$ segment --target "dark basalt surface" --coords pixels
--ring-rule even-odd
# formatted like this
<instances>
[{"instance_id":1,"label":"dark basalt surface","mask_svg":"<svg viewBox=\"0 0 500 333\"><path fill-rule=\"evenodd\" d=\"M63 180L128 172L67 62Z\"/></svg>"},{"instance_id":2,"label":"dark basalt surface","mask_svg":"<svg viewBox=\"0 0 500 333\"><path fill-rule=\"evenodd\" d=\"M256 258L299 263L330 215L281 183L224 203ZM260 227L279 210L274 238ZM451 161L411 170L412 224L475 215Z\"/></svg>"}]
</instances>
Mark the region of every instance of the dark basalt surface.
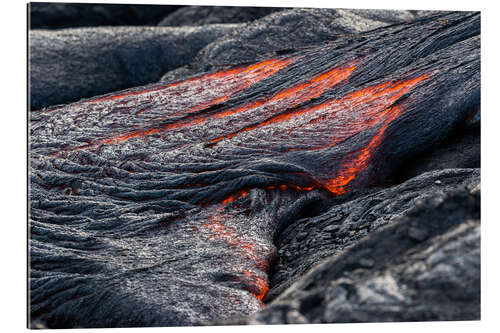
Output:
<instances>
[{"instance_id":1,"label":"dark basalt surface","mask_svg":"<svg viewBox=\"0 0 500 333\"><path fill-rule=\"evenodd\" d=\"M479 169L478 160L449 158L442 150L465 145L459 134L478 125L480 102L480 13L464 12L433 13L399 24L377 21L365 32L355 27L366 21L348 11L293 10L275 13L246 25L240 34L226 34L202 50L178 78L103 95L29 113L29 180L30 320L40 326L52 328L199 325L210 323L256 323L479 319ZM285 22L308 23L321 27L321 17L336 27L353 27L332 37L328 32L314 40L313 28L298 23L295 30ZM281 28L296 39L292 48L278 52L268 43ZM259 24L262 30L248 57L230 43L244 43ZM478 131L471 133L471 150L463 156L476 156ZM423 163L407 168L417 156ZM176 28L143 28L145 32ZM138 58L147 43L134 50Z\"/></svg>"},{"instance_id":2,"label":"dark basalt surface","mask_svg":"<svg viewBox=\"0 0 500 333\"><path fill-rule=\"evenodd\" d=\"M76 101L80 99L158 81L164 72L188 64L204 46L234 29L238 25L209 25L200 27L119 27L64 29L52 31L46 30L33 30L29 32L30 85L31 109L37 110L48 106Z\"/></svg>"},{"instance_id":3,"label":"dark basalt surface","mask_svg":"<svg viewBox=\"0 0 500 333\"><path fill-rule=\"evenodd\" d=\"M345 43L352 41L360 33L392 24L410 22L427 15L440 14L436 12L425 12L413 13L409 11L390 11L317 8L313 9L297 8L277 12L266 16L253 22L243 25L226 36L206 46L198 55L193 63L187 66L166 74L161 81L176 80L186 75L198 73L202 71L210 70L224 65L255 61L273 56L291 53L298 49L339 40Z\"/></svg>"},{"instance_id":4,"label":"dark basalt surface","mask_svg":"<svg viewBox=\"0 0 500 333\"><path fill-rule=\"evenodd\" d=\"M215 6L186 6L168 15L157 24L160 26L197 26L210 24L233 23L237 23L250 22L274 12L284 10L284 8L264 7L237 7Z\"/></svg>"},{"instance_id":5,"label":"dark basalt surface","mask_svg":"<svg viewBox=\"0 0 500 333\"><path fill-rule=\"evenodd\" d=\"M466 123L466 127L461 126L455 130L453 134L438 146L430 147L425 151L406 160L393 177L394 181L399 183L431 170L438 170L450 168L478 168L480 165L480 155L481 151L480 140L480 128L478 119L477 123L470 124Z\"/></svg>"},{"instance_id":6,"label":"dark basalt surface","mask_svg":"<svg viewBox=\"0 0 500 333\"><path fill-rule=\"evenodd\" d=\"M57 29L75 27L118 26L156 25L167 15L184 6L164 5L142 5L120 4L95 4L73 3L55 3L33 2L28 4L30 15L30 29Z\"/></svg>"},{"instance_id":7,"label":"dark basalt surface","mask_svg":"<svg viewBox=\"0 0 500 333\"><path fill-rule=\"evenodd\" d=\"M323 214L310 218L299 219L283 231L278 244L280 257L273 279L273 286L265 298L272 301L265 309L248 318L233 319L222 324L290 324L346 322L446 320L472 320L480 318L480 229L479 214L480 198L479 171L472 169L449 169L441 171L429 172L400 185L366 194L341 204L335 204Z\"/></svg>"},{"instance_id":8,"label":"dark basalt surface","mask_svg":"<svg viewBox=\"0 0 500 333\"><path fill-rule=\"evenodd\" d=\"M404 237L415 238L416 243L429 239L431 235L443 233L452 225L459 224L469 219L479 219L479 198L473 199L473 204L469 204L468 194L479 185L479 171L474 169L446 169L423 174L400 185L381 190L373 190L369 193L343 203L333 200L329 202L324 200L308 203L314 207L307 208L326 210L325 206L332 205L327 211L311 218L300 218L301 211L293 211L293 219L285 213L281 218L284 224L291 224L280 229L276 244L279 248L280 262L274 266L275 270L271 282L273 286L266 296L266 300L271 300L281 294L294 282L316 264L326 257L334 255L335 261L340 253L347 252L350 245L354 244L366 250L363 256L352 256L347 254L342 258L351 257L360 260L358 267L373 268L373 261L384 260L360 240L374 232L378 235L369 236L379 242L388 234L378 229L401 220L412 230ZM385 256L399 256L395 248L403 242L392 239L384 239L384 245L380 245L381 250L385 249ZM393 241L394 247L386 246ZM439 229L428 231L433 228L437 225ZM357 261L349 259L354 265ZM319 288L323 283L317 282ZM446 204L450 200L450 205ZM422 239L418 239L419 234Z\"/></svg>"}]
</instances>

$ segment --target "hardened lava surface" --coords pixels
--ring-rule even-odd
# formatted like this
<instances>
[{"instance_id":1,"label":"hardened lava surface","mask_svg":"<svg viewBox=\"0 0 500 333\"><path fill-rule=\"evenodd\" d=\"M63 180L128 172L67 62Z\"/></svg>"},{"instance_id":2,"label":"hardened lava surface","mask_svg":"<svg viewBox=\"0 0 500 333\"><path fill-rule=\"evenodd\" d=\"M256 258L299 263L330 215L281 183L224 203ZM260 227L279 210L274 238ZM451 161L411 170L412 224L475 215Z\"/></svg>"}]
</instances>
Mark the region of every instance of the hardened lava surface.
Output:
<instances>
[{"instance_id":1,"label":"hardened lava surface","mask_svg":"<svg viewBox=\"0 0 500 333\"><path fill-rule=\"evenodd\" d=\"M448 169L424 173L400 185L367 193L354 199L331 207L316 217L299 219L286 230L280 242L280 262L274 275L274 287L265 298L274 298L265 309L247 318L232 319L224 324L293 324L388 321L480 320L481 285L480 280L480 177L478 169Z\"/></svg>"},{"instance_id":2,"label":"hardened lava surface","mask_svg":"<svg viewBox=\"0 0 500 333\"><path fill-rule=\"evenodd\" d=\"M390 183L394 171L407 159L446 139L453 131L478 111L480 90L479 13L445 13L413 22L373 30L348 43L336 42L198 74L179 81L147 85L30 113L29 169L30 283L31 319L55 328L193 325L251 315L262 309L269 289L282 291L298 277L292 272L275 275L280 264L279 251L287 229L300 216L294 214L306 200L340 200L354 193Z\"/></svg>"},{"instance_id":3,"label":"hardened lava surface","mask_svg":"<svg viewBox=\"0 0 500 333\"><path fill-rule=\"evenodd\" d=\"M237 23L224 25L208 25L201 27L94 27L49 30L33 30L29 31L30 89L31 110L35 110L54 105L73 102L86 98L127 88L155 82L167 71L188 64L203 47L237 27Z\"/></svg>"}]
</instances>

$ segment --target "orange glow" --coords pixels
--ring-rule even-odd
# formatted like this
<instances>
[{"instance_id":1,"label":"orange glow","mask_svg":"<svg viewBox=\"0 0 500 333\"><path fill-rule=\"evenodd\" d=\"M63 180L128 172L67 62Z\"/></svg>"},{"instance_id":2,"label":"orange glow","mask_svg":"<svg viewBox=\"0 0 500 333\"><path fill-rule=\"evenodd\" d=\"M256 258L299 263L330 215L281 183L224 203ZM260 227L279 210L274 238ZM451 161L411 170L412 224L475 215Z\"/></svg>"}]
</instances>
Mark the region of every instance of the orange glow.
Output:
<instances>
[{"instance_id":1,"label":"orange glow","mask_svg":"<svg viewBox=\"0 0 500 333\"><path fill-rule=\"evenodd\" d=\"M252 125L233 133L211 141L213 143L224 138L231 138L238 134L265 126L284 122L300 115L311 114L311 118L308 123L300 125L296 128L324 123L342 124L342 128L336 126L336 130L324 135L325 144L317 146L310 145L303 149L312 150L323 149L335 145L349 137L382 123L380 130L370 141L367 146L346 156L335 177L320 180L321 185L335 195L339 195L349 191L347 185L353 180L366 168L373 153L378 149L389 123L402 114L403 110L399 105L391 106L401 97L408 92L418 83L429 78L429 74L404 80L391 81L367 87L351 93L337 99L331 100L316 106L294 110L276 115L256 125ZM307 187L303 188L296 186L297 190L310 191L316 187ZM287 185L277 185L283 190L287 189ZM276 186L269 186L265 189L272 190ZM319 116L313 116L319 112Z\"/></svg>"},{"instance_id":2,"label":"orange glow","mask_svg":"<svg viewBox=\"0 0 500 333\"><path fill-rule=\"evenodd\" d=\"M315 77L309 81L286 89L276 94L270 98L248 103L242 107L218 113L212 116L214 118L219 118L231 115L259 107L265 107L268 114L276 113L285 109L294 107L304 102L320 96L327 90L347 79L355 68L354 62L344 67L336 67L329 71ZM274 122L286 121L295 115L278 114L267 121L262 122L256 125L251 126L231 134L214 139L210 142L212 145L225 138L229 139L240 133L256 129L267 125Z\"/></svg>"},{"instance_id":3,"label":"orange glow","mask_svg":"<svg viewBox=\"0 0 500 333\"><path fill-rule=\"evenodd\" d=\"M356 103L364 108L363 112L368 116L365 119L351 125L353 127L346 133L353 134L358 133L378 123L382 122L382 126L378 132L365 147L348 155L336 176L324 182L323 185L332 193L338 195L345 193L349 191L347 185L359 175L368 165L370 159L378 149L388 126L392 121L401 115L403 111L401 106L397 105L390 107L394 102L408 91L416 84L421 81L429 78L428 74L422 76L406 80L402 80L392 84L388 83L384 83L373 87L369 87L348 95L344 98L336 101L335 105L341 105L348 102L352 105ZM344 137L340 137L328 146L334 145ZM382 112L379 111L380 107L386 105ZM328 102L329 106L333 106L334 102ZM382 101L377 101L377 99L382 99Z\"/></svg>"},{"instance_id":4,"label":"orange glow","mask_svg":"<svg viewBox=\"0 0 500 333\"><path fill-rule=\"evenodd\" d=\"M262 61L250 66L236 68L206 75L177 82L164 86L159 86L137 91L129 91L119 95L101 97L87 101L90 103L105 102L132 96L155 93L157 94L148 97L157 98L161 104L164 99L167 103L171 100L176 100L182 105L184 99L178 99L179 95L187 98L195 96L202 92L208 92L207 101L184 109L179 109L175 107L170 116L181 117L217 104L223 103L233 95L270 76L292 63L293 59L272 59L270 60ZM198 118L194 115L182 120L178 121L174 123L162 124L153 128L142 130L136 130L131 132L97 140L91 143L76 148L74 149L91 148L103 144L110 144L122 142L133 138L144 137L155 133L159 134L166 130L180 128L198 124L207 120L203 116ZM153 107L144 108L134 114L134 117L142 117L150 111ZM155 119L156 122L168 119L168 111L163 119ZM168 103L164 107L169 108ZM186 95L188 91L190 95Z\"/></svg>"},{"instance_id":5,"label":"orange glow","mask_svg":"<svg viewBox=\"0 0 500 333\"><path fill-rule=\"evenodd\" d=\"M384 113L390 113L379 132L374 136L367 146L361 149L355 153L353 158L342 165L341 173L334 178L326 182L324 186L331 192L338 195L348 192L346 185L354 179L367 167L369 160L373 154L378 148L382 140L384 133L390 122L398 117L402 112L401 108L398 106L386 109Z\"/></svg>"},{"instance_id":6,"label":"orange glow","mask_svg":"<svg viewBox=\"0 0 500 333\"><path fill-rule=\"evenodd\" d=\"M267 261L260 258L258 255L261 254L259 248L254 244L247 241L243 235L239 233L235 228L225 225L223 216L216 214L203 224L203 226L211 235L208 239L219 239L236 248L242 250L244 256L252 261L256 269L262 272L267 272L269 265ZM250 287L248 291L259 300L262 300L269 289L267 281L256 273L248 269L243 269L242 272L246 281Z\"/></svg>"},{"instance_id":7,"label":"orange glow","mask_svg":"<svg viewBox=\"0 0 500 333\"><path fill-rule=\"evenodd\" d=\"M262 106L267 106L273 102L280 102L280 104L267 110L269 112L276 112L280 110L298 105L301 103L317 97L324 93L325 90L329 89L345 79L347 79L355 68L354 64L347 67L337 67L323 74L317 76L307 82L285 89L271 97L254 102L248 103L241 107L234 109L218 113L213 116L215 118L220 118Z\"/></svg>"},{"instance_id":8,"label":"orange glow","mask_svg":"<svg viewBox=\"0 0 500 333\"><path fill-rule=\"evenodd\" d=\"M244 197L248 194L248 190L244 190L246 189L242 190L237 193L230 196L221 202L222 204L226 204L234 201L236 199L234 198L239 199Z\"/></svg>"},{"instance_id":9,"label":"orange glow","mask_svg":"<svg viewBox=\"0 0 500 333\"><path fill-rule=\"evenodd\" d=\"M221 202L222 204L226 204L232 202L234 199L234 195L231 195L231 196Z\"/></svg>"},{"instance_id":10,"label":"orange glow","mask_svg":"<svg viewBox=\"0 0 500 333\"><path fill-rule=\"evenodd\" d=\"M170 88L174 88L180 86L197 82L207 83L211 83L202 81L212 81L215 79L227 79L232 76L243 75L243 77L238 78L243 80L243 86L247 87L260 80L275 73L275 72L288 65L293 61L290 59L271 59L269 60L262 61L250 66L240 67L191 78L166 85L156 86L142 90L137 90L128 91L118 95L104 96L89 100L88 102L94 103L120 99L130 96L135 96L158 91Z\"/></svg>"},{"instance_id":11,"label":"orange glow","mask_svg":"<svg viewBox=\"0 0 500 333\"><path fill-rule=\"evenodd\" d=\"M255 244L250 242L245 239L244 235L241 235L235 228L225 225L223 216L216 214L210 218L207 222L203 224L203 227L207 229L211 235L209 239L220 239L224 241L228 244L243 251L243 254L254 263L254 267L263 271L267 271L269 265L267 261L260 259L258 249Z\"/></svg>"},{"instance_id":12,"label":"orange glow","mask_svg":"<svg viewBox=\"0 0 500 333\"><path fill-rule=\"evenodd\" d=\"M242 273L247 277L249 281L255 288L256 289L252 291L252 293L257 299L262 300L268 291L269 287L266 280L259 276L246 269Z\"/></svg>"},{"instance_id":13,"label":"orange glow","mask_svg":"<svg viewBox=\"0 0 500 333\"><path fill-rule=\"evenodd\" d=\"M296 186L296 189L300 191L310 191L314 189L316 187L302 187Z\"/></svg>"},{"instance_id":14,"label":"orange glow","mask_svg":"<svg viewBox=\"0 0 500 333\"><path fill-rule=\"evenodd\" d=\"M343 129L344 135L339 135L338 138L329 144L319 147L308 147L307 150L321 149L334 145L347 137L360 132L362 130L372 126L381 119L377 115L381 109L390 105L407 92L417 83L430 77L424 74L423 76L411 79L398 81L394 83L388 82L365 88L347 95L341 98L332 100L316 106L288 111L271 117L264 121L257 124L248 126L233 133L215 139L211 141L212 145L225 138L229 139L241 133L257 129L269 125L282 123L299 116L317 111L323 111L324 115L310 121L311 124L343 117L337 117L337 113L349 111L358 111L359 117L353 120L352 126L349 124Z\"/></svg>"},{"instance_id":15,"label":"orange glow","mask_svg":"<svg viewBox=\"0 0 500 333\"><path fill-rule=\"evenodd\" d=\"M284 191L286 191L289 187L298 191L310 191L314 189L322 188L322 185L313 186L309 187L302 187L294 185L289 186L287 185L271 185L264 188L267 190L273 190L278 188ZM245 190L241 190L236 193L231 195L227 198L222 201L221 200L221 204L227 204L232 202L236 199L239 199L244 197L248 194L248 190L244 189ZM188 187L190 186L185 186Z\"/></svg>"},{"instance_id":16,"label":"orange glow","mask_svg":"<svg viewBox=\"0 0 500 333\"><path fill-rule=\"evenodd\" d=\"M141 130L118 136L98 142L97 144L106 144L122 142L132 138L142 137L155 133L159 133L166 130L177 129L200 124L211 119L220 118L243 112L260 106L266 107L266 111L272 113L277 112L285 108L293 107L303 102L319 96L326 90L347 79L355 68L355 64L351 64L346 67L337 67L327 72L317 76L305 83L300 84L284 90L269 98L248 103L241 107L235 109L223 111L212 115L193 116L173 123L162 125L152 130L146 131ZM266 75L258 78L260 80L274 73L289 64L292 60L285 60L278 62L275 60L269 60L249 67L242 71L241 69L212 74L211 77L224 78L228 75L243 72L247 72L257 69L261 69L265 66L272 66L271 69L266 68ZM231 95L227 95L202 104L194 107L185 113L190 113L201 110L212 105L221 103L228 99ZM250 81L240 86L241 90L256 82ZM248 130L267 125L267 123L263 123L258 126L246 129ZM211 141L214 143L224 138L224 136ZM230 138L237 134L236 133L225 137Z\"/></svg>"},{"instance_id":17,"label":"orange glow","mask_svg":"<svg viewBox=\"0 0 500 333\"><path fill-rule=\"evenodd\" d=\"M227 117L250 111L239 117L230 117L226 123L212 124L206 128L200 126L196 130L196 140L204 141L208 146L212 146L222 139L230 139L240 134L266 127L266 132L261 134L270 136L274 143L279 142L281 151L325 149L336 145L350 137L376 126L378 131L366 146L343 157L330 174L314 175L317 182L302 187L290 184L274 184L265 188L269 190L273 189L307 191L323 187L337 195L349 191L348 185L365 170L374 153L378 150L389 124L403 113L402 106L394 104L402 97L423 80L431 77L427 74L405 79L394 80L368 86L340 97L309 107L295 108L303 103L320 96L330 89L347 81L356 68L358 61L335 67L302 82L273 94L231 109L223 110L212 109L196 115L196 111L222 103L238 92L272 75L292 63L293 59L271 59L248 66L240 67L209 74L159 87L154 87L141 91L130 91L120 95L97 98L94 102L115 99L157 91L156 97L166 102L152 107L146 104L134 115L141 121L151 113L158 112L158 105L165 106L160 121L166 122L158 124L156 117L150 118L154 122L150 128L134 130L130 132L96 140L77 149L95 147L104 144L119 143L130 139L154 135L163 135L166 130L174 130L197 125L216 119ZM247 195L247 189L220 201L225 205ZM204 92L212 94L205 98L203 103L192 96ZM252 140L240 140L236 144L252 144ZM257 132L250 136L258 138L262 132ZM183 100L190 99L191 105ZM181 100L178 105L176 100Z\"/></svg>"}]
</instances>

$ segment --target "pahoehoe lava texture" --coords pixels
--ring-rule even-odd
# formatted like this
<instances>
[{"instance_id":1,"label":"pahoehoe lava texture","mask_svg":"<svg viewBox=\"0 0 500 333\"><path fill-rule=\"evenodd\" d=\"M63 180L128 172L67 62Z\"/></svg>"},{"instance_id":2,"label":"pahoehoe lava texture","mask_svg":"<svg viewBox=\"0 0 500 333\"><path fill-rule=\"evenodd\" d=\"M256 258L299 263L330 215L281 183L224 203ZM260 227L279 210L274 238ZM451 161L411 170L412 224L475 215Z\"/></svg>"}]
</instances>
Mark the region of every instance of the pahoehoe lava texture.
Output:
<instances>
[{"instance_id":1,"label":"pahoehoe lava texture","mask_svg":"<svg viewBox=\"0 0 500 333\"><path fill-rule=\"evenodd\" d=\"M80 99L157 81L166 72L189 63L204 46L229 32L239 25L233 24L225 25L210 25L199 27L112 27L64 29L58 30L33 30L29 32L30 83L31 109L36 110L53 105L77 101Z\"/></svg>"},{"instance_id":2,"label":"pahoehoe lava texture","mask_svg":"<svg viewBox=\"0 0 500 333\"><path fill-rule=\"evenodd\" d=\"M478 255L479 229L479 170L457 169L434 171L383 190L379 187L394 183L394 174L403 163L441 143L478 113L480 93L480 13L435 13L412 22L387 26L328 42L244 61L231 55L211 67L198 67L184 80L155 83L30 113L30 242L30 293L31 319L52 327L109 327L190 325L232 321L235 317L257 315L239 322L302 322L451 319L474 319L479 317ZM440 293L467 287L468 293L458 300L453 292L440 301ZM438 257L454 258L445 265ZM262 312L263 301L271 303Z\"/></svg>"},{"instance_id":3,"label":"pahoehoe lava texture","mask_svg":"<svg viewBox=\"0 0 500 333\"><path fill-rule=\"evenodd\" d=\"M288 324L335 322L450 320L472 320L480 318L480 236L479 207L480 203L479 174L478 169L448 169L442 171L426 173L401 185L368 194L334 207L317 217L299 220L286 230L286 236L282 239L281 258L275 277L275 286L267 296L280 295L263 310L249 318L234 319L224 324ZM281 281L292 285L285 291Z\"/></svg>"},{"instance_id":4,"label":"pahoehoe lava texture","mask_svg":"<svg viewBox=\"0 0 500 333\"><path fill-rule=\"evenodd\" d=\"M414 13L403 10L384 11L374 10L334 9L319 8L312 9L296 8L276 12L239 27L224 37L209 44L200 51L193 63L170 72L163 77L161 81L168 81L175 80L188 74L194 74L201 71L212 70L220 66L231 64L256 61L270 57L290 53L299 49L329 42L339 39L347 43L352 40L360 33L396 23L410 22L426 15L430 15L434 12L426 12ZM183 11L179 11L171 16L178 15Z\"/></svg>"}]
</instances>

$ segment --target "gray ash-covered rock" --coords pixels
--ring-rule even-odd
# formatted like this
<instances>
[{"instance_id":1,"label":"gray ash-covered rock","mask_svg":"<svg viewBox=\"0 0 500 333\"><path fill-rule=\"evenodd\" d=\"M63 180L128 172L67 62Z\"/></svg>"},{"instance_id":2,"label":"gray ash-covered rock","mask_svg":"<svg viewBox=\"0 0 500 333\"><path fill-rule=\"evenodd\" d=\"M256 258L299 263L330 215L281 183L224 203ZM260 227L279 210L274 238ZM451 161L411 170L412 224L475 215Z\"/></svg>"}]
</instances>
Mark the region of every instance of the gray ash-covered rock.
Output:
<instances>
[{"instance_id":1,"label":"gray ash-covered rock","mask_svg":"<svg viewBox=\"0 0 500 333\"><path fill-rule=\"evenodd\" d=\"M325 213L313 218L295 221L293 226L284 231L285 236L281 239L280 258L275 279L287 280L288 289L283 289L283 282L276 281L267 297L272 299L265 309L250 317L234 319L223 324L288 324L389 321L466 320L480 320L480 206L479 171L472 169L450 169L442 171L427 173L400 185L372 193L333 207Z\"/></svg>"},{"instance_id":2,"label":"gray ash-covered rock","mask_svg":"<svg viewBox=\"0 0 500 333\"><path fill-rule=\"evenodd\" d=\"M198 26L210 24L233 23L241 23L250 22L275 12L283 10L286 8L270 7L240 7L218 6L186 6L168 15L157 24L160 26Z\"/></svg>"},{"instance_id":3,"label":"gray ash-covered rock","mask_svg":"<svg viewBox=\"0 0 500 333\"><path fill-rule=\"evenodd\" d=\"M29 32L30 89L31 109L35 110L52 105L73 102L80 99L157 81L165 72L189 63L204 46L233 30L238 25L210 25L199 27L129 27L83 28L56 30L33 30Z\"/></svg>"},{"instance_id":4,"label":"gray ash-covered rock","mask_svg":"<svg viewBox=\"0 0 500 333\"><path fill-rule=\"evenodd\" d=\"M184 6L166 5L143 5L121 4L96 4L74 3L61 3L33 2L28 4L30 29L58 29L74 27L117 26L130 26L147 25L154 26L159 22L167 15Z\"/></svg>"}]
</instances>

